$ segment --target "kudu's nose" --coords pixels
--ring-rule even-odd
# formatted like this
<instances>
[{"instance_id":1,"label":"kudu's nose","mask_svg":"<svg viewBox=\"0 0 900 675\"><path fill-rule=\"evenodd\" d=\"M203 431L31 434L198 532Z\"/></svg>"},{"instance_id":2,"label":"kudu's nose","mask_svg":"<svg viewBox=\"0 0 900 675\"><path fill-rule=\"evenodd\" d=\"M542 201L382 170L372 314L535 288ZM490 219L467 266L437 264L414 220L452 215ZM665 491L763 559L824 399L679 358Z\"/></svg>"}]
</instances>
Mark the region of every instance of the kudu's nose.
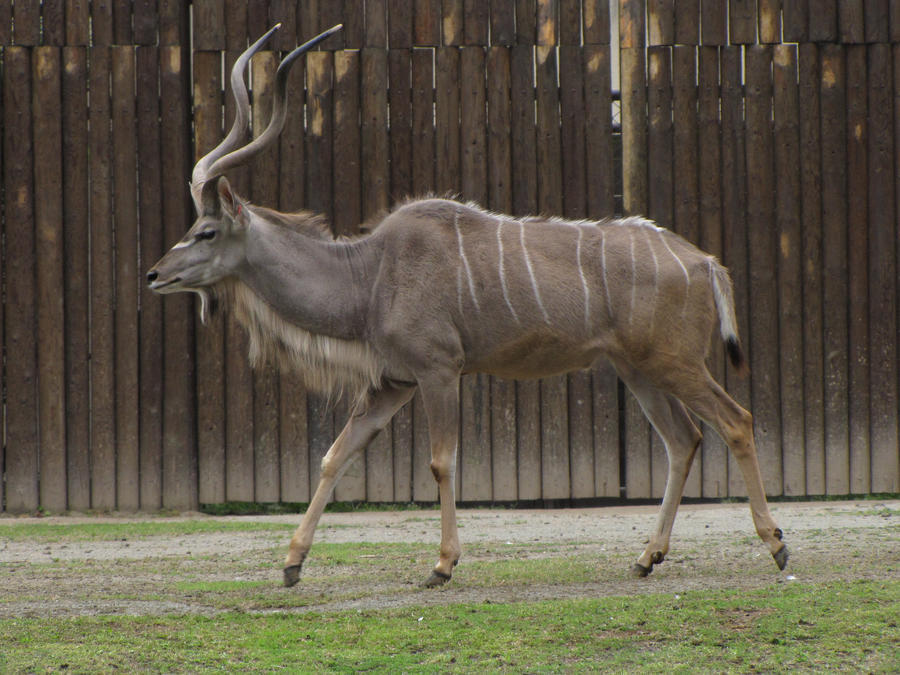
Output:
<instances>
[{"instance_id":1,"label":"kudu's nose","mask_svg":"<svg viewBox=\"0 0 900 675\"><path fill-rule=\"evenodd\" d=\"M151 271L147 273L147 282L148 284L152 284L158 277L158 273L155 271Z\"/></svg>"}]
</instances>

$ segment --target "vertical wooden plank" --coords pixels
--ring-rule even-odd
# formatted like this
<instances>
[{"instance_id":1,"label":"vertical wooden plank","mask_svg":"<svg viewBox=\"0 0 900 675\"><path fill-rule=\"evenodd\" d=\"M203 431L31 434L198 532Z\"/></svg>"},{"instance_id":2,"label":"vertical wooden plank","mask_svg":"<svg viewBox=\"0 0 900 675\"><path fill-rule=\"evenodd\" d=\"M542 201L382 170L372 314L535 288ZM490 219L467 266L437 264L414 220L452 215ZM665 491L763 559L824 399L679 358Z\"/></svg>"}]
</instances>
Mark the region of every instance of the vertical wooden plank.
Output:
<instances>
[{"instance_id":1,"label":"vertical wooden plank","mask_svg":"<svg viewBox=\"0 0 900 675\"><path fill-rule=\"evenodd\" d=\"M331 36L322 43L320 49L333 51L352 46L347 42L356 32L356 20L363 16L361 0L330 0L326 2L320 2L319 10L320 31L325 30L340 23L345 24L346 28ZM351 15L355 15L355 19L347 20Z\"/></svg>"},{"instance_id":2,"label":"vertical wooden plank","mask_svg":"<svg viewBox=\"0 0 900 675\"><path fill-rule=\"evenodd\" d=\"M890 39L890 23L889 0L865 0L865 41L871 43L887 43Z\"/></svg>"},{"instance_id":3,"label":"vertical wooden plank","mask_svg":"<svg viewBox=\"0 0 900 675\"><path fill-rule=\"evenodd\" d=\"M651 46L668 45L674 44L675 38L675 28L674 17L675 5L674 0L647 0L647 44Z\"/></svg>"},{"instance_id":4,"label":"vertical wooden plank","mask_svg":"<svg viewBox=\"0 0 900 675\"><path fill-rule=\"evenodd\" d=\"M90 507L90 479L89 448L90 444L89 409L89 363L90 351L88 325L89 270L88 251L88 136L87 113L87 55L84 47L64 47L62 54L62 197L66 223L63 229L63 241L67 272L64 277L65 393L67 508L80 511Z\"/></svg>"},{"instance_id":5,"label":"vertical wooden plank","mask_svg":"<svg viewBox=\"0 0 900 675\"><path fill-rule=\"evenodd\" d=\"M189 4L187 0L158 0L159 28L159 46L182 46L187 47L189 43ZM92 15L95 10L96 4L92 8Z\"/></svg>"},{"instance_id":6,"label":"vertical wooden plank","mask_svg":"<svg viewBox=\"0 0 900 675\"><path fill-rule=\"evenodd\" d=\"M158 23L157 4L156 0L137 0L133 5L132 21L133 29L133 40L136 45L155 45L157 42L157 27Z\"/></svg>"},{"instance_id":7,"label":"vertical wooden plank","mask_svg":"<svg viewBox=\"0 0 900 675\"><path fill-rule=\"evenodd\" d=\"M754 432L761 471L768 494L781 494L783 490L783 475L781 463L781 419L779 389L778 332L777 244L774 228L774 152L772 132L772 50L766 46L754 46L747 49L745 56L746 84L747 191L747 218L750 282L750 304L749 347L752 373L751 386L754 421Z\"/></svg>"},{"instance_id":8,"label":"vertical wooden plank","mask_svg":"<svg viewBox=\"0 0 900 675\"><path fill-rule=\"evenodd\" d=\"M198 448L198 496L200 503L220 503L225 501L225 347L224 341L225 327L224 317L219 313L209 319L209 325L203 326L198 315L196 329ZM194 160L198 160L209 152L221 141L223 132L221 125L222 97L221 53L217 51L198 51L193 53L193 78L194 82L193 101L195 142ZM220 38L224 44L224 29Z\"/></svg>"},{"instance_id":9,"label":"vertical wooden plank","mask_svg":"<svg viewBox=\"0 0 900 675\"><path fill-rule=\"evenodd\" d=\"M490 28L491 44L509 46L515 43L515 4L507 0L491 0L490 5Z\"/></svg>"},{"instance_id":10,"label":"vertical wooden plank","mask_svg":"<svg viewBox=\"0 0 900 675\"><path fill-rule=\"evenodd\" d=\"M701 41L703 45L710 46L726 45L728 41L727 4L719 0L701 0Z\"/></svg>"},{"instance_id":11,"label":"vertical wooden plank","mask_svg":"<svg viewBox=\"0 0 900 675\"><path fill-rule=\"evenodd\" d=\"M485 51L481 46L469 46L461 48L460 63L460 146L461 150L460 169L461 197L484 205L488 199L487 130L485 72ZM463 375L460 387L460 419L461 425L459 463L461 483L460 499L467 501L489 501L492 496L492 485L490 387L489 378L484 374Z\"/></svg>"},{"instance_id":12,"label":"vertical wooden plank","mask_svg":"<svg viewBox=\"0 0 900 675\"><path fill-rule=\"evenodd\" d=\"M494 46L488 51L487 64L487 103L488 107L487 130L487 156L488 160L487 177L488 195L487 206L495 212L510 213L512 209L512 144L510 134L512 112L510 94L511 80L510 49L503 47ZM518 496L517 484L516 429L516 382L493 377L490 381L490 451L492 482L492 497L494 501L515 501ZM492 26L495 19L492 6Z\"/></svg>"},{"instance_id":13,"label":"vertical wooden plank","mask_svg":"<svg viewBox=\"0 0 900 675\"><path fill-rule=\"evenodd\" d=\"M650 46L647 51L648 67L648 108L649 112L648 149L648 196L647 215L663 227L673 229L673 124L671 70L671 47L665 46L656 47ZM649 473L650 483L650 497L661 498L664 493L668 470L668 460L664 443L658 433L652 433L650 439Z\"/></svg>"},{"instance_id":14,"label":"vertical wooden plank","mask_svg":"<svg viewBox=\"0 0 900 675\"><path fill-rule=\"evenodd\" d=\"M536 36L536 13L534 0L516 0L516 43L520 45L531 45L535 44ZM444 0L445 5L449 0Z\"/></svg>"},{"instance_id":15,"label":"vertical wooden plank","mask_svg":"<svg viewBox=\"0 0 900 675\"><path fill-rule=\"evenodd\" d=\"M697 117L698 135L699 185L699 241L702 249L722 259L723 254L722 211L722 126L720 118L719 77L719 49L703 46L698 51L698 80L699 84ZM701 449L702 471L702 497L719 498L728 495L728 449L721 437L708 426L703 428L704 436ZM725 364L722 346L714 339L710 362L710 372L717 382L725 384Z\"/></svg>"},{"instance_id":16,"label":"vertical wooden plank","mask_svg":"<svg viewBox=\"0 0 900 675\"><path fill-rule=\"evenodd\" d=\"M730 39L731 44L752 44L756 42L757 16L757 0L729 0L729 17Z\"/></svg>"},{"instance_id":17,"label":"vertical wooden plank","mask_svg":"<svg viewBox=\"0 0 900 675\"><path fill-rule=\"evenodd\" d=\"M132 41L132 7L133 3L113 3L113 44L118 45L129 45Z\"/></svg>"},{"instance_id":18,"label":"vertical wooden plank","mask_svg":"<svg viewBox=\"0 0 900 675\"><path fill-rule=\"evenodd\" d=\"M334 200L334 230L337 235L351 235L356 234L363 219L361 159L362 148L360 124L360 52L345 50L334 54L334 103L333 118L335 143L333 152L335 193L338 197ZM364 84L363 91L367 91L369 87Z\"/></svg>"},{"instance_id":19,"label":"vertical wooden plank","mask_svg":"<svg viewBox=\"0 0 900 675\"><path fill-rule=\"evenodd\" d=\"M696 48L692 45L678 45L672 48L672 109L673 113L672 160L672 180L673 192L672 221L675 231L693 243L700 244L699 211L698 142ZM696 455L684 488L684 497L700 497L702 493L703 451Z\"/></svg>"},{"instance_id":20,"label":"vertical wooden plank","mask_svg":"<svg viewBox=\"0 0 900 675\"><path fill-rule=\"evenodd\" d=\"M488 42L490 3L483 0L464 0L464 44L474 46L487 46Z\"/></svg>"},{"instance_id":21,"label":"vertical wooden plank","mask_svg":"<svg viewBox=\"0 0 900 675\"><path fill-rule=\"evenodd\" d=\"M161 469L162 465L163 327L163 301L145 285L141 283L139 330L140 360L139 371L140 393L140 505L143 510L159 509L162 503ZM137 48L137 110L139 190L139 206L141 271L146 272L163 253L164 240L159 201L161 188L160 126L158 48L153 46Z\"/></svg>"},{"instance_id":22,"label":"vertical wooden plank","mask_svg":"<svg viewBox=\"0 0 900 675\"><path fill-rule=\"evenodd\" d=\"M582 21L583 45L610 44L610 8L609 3L602 0L582 0Z\"/></svg>"},{"instance_id":23,"label":"vertical wooden plank","mask_svg":"<svg viewBox=\"0 0 900 675\"><path fill-rule=\"evenodd\" d=\"M675 5L675 44L694 45L699 44L700 15L700 0L682 0Z\"/></svg>"},{"instance_id":24,"label":"vertical wooden plank","mask_svg":"<svg viewBox=\"0 0 900 675\"><path fill-rule=\"evenodd\" d=\"M516 140L512 145L512 212L517 215L532 214L538 212L537 193L537 158L536 131L534 121L534 105L535 97L533 48L528 44L520 44L513 47L511 53L511 137ZM517 409L516 434L519 500L535 500L541 498L540 392L539 385L536 381L516 382ZM517 13L517 32L521 27L522 14Z\"/></svg>"},{"instance_id":25,"label":"vertical wooden plank","mask_svg":"<svg viewBox=\"0 0 900 675\"><path fill-rule=\"evenodd\" d=\"M799 102L796 46L791 45L777 45L774 49L774 98L776 217L778 227L779 337L780 377L782 432L781 441L784 476L784 493L788 495L805 495L805 465L802 449L804 445L803 383L801 219L800 208L801 203L799 166L796 160L799 154Z\"/></svg>"},{"instance_id":26,"label":"vertical wooden plank","mask_svg":"<svg viewBox=\"0 0 900 675\"><path fill-rule=\"evenodd\" d=\"M584 90L586 119L591 120L585 127L587 218L598 219L613 214L614 177L611 108L610 46L604 44L592 44L584 47ZM613 369L607 364L601 364L591 372L591 389L592 405L594 485L593 496L604 497L618 497L620 491L619 468L619 427L618 382Z\"/></svg>"},{"instance_id":27,"label":"vertical wooden plank","mask_svg":"<svg viewBox=\"0 0 900 675\"><path fill-rule=\"evenodd\" d=\"M863 0L846 0L839 4L839 19L840 41L844 43L860 43L864 42L866 38L863 5ZM885 17L885 22L887 26L887 17Z\"/></svg>"},{"instance_id":28,"label":"vertical wooden plank","mask_svg":"<svg viewBox=\"0 0 900 675\"><path fill-rule=\"evenodd\" d=\"M811 44L801 44L798 53L800 117L802 219L804 362L804 428L806 469L806 495L820 495L825 493L824 427L824 379L822 270L821 161L821 145L818 46Z\"/></svg>"},{"instance_id":29,"label":"vertical wooden plank","mask_svg":"<svg viewBox=\"0 0 900 675\"><path fill-rule=\"evenodd\" d=\"M782 0L758 0L758 19L759 43L780 43L782 31L781 22Z\"/></svg>"},{"instance_id":30,"label":"vertical wooden plank","mask_svg":"<svg viewBox=\"0 0 900 675\"><path fill-rule=\"evenodd\" d=\"M279 402L279 379L276 366L270 364L254 371L254 500L260 502L275 502L279 500L280 479ZM271 117L273 91L278 60L276 52L262 51L251 60L251 80L253 84L253 102L252 115L253 137L259 136L268 124ZM256 203L273 206L278 204L279 146L274 144L251 161L251 184L252 198Z\"/></svg>"},{"instance_id":31,"label":"vertical wooden plank","mask_svg":"<svg viewBox=\"0 0 900 675\"><path fill-rule=\"evenodd\" d=\"M645 68L643 2L629 1L620 5L620 47L623 196L623 209L626 214L642 214L648 210L648 173L647 86ZM627 498L645 498L651 495L650 465L650 426L633 396L626 392L623 436L625 441L625 484Z\"/></svg>"},{"instance_id":32,"label":"vertical wooden plank","mask_svg":"<svg viewBox=\"0 0 900 675\"><path fill-rule=\"evenodd\" d=\"M463 12L464 0L443 0L442 5L442 44L445 46L457 46L462 44L464 36L463 31Z\"/></svg>"},{"instance_id":33,"label":"vertical wooden plank","mask_svg":"<svg viewBox=\"0 0 900 675\"><path fill-rule=\"evenodd\" d=\"M91 3L90 12L90 45L95 47L100 46L108 46L113 43L113 15L111 3Z\"/></svg>"},{"instance_id":34,"label":"vertical wooden plank","mask_svg":"<svg viewBox=\"0 0 900 675\"><path fill-rule=\"evenodd\" d=\"M332 207L333 201L333 121L332 117L334 93L332 84L334 68L333 55L327 52L318 51L309 53L307 57L307 115L306 152L307 164L306 207L317 213L324 213L329 221L333 221ZM307 397L307 420L311 493L315 490L321 473L321 461L335 436L334 420L330 406L323 396L310 393Z\"/></svg>"},{"instance_id":35,"label":"vertical wooden plank","mask_svg":"<svg viewBox=\"0 0 900 675\"><path fill-rule=\"evenodd\" d=\"M413 4L405 0L388 0L388 42L391 49L407 49L412 46L413 34Z\"/></svg>"},{"instance_id":36,"label":"vertical wooden plank","mask_svg":"<svg viewBox=\"0 0 900 675\"><path fill-rule=\"evenodd\" d=\"M366 0L365 5L365 46L387 48L387 0Z\"/></svg>"},{"instance_id":37,"label":"vertical wooden plank","mask_svg":"<svg viewBox=\"0 0 900 675\"><path fill-rule=\"evenodd\" d=\"M847 388L847 280L846 141L845 99L846 89L843 47L828 44L821 49L822 193L823 253L823 293L827 301L824 314L825 383L825 465L826 493L847 493L849 486L848 409Z\"/></svg>"},{"instance_id":38,"label":"vertical wooden plank","mask_svg":"<svg viewBox=\"0 0 900 675\"><path fill-rule=\"evenodd\" d=\"M299 42L297 32L298 23L297 16L298 3L291 0L270 0L268 11L269 25L282 24L281 29L274 34L269 44L270 49L281 51L291 51ZM224 29L224 15L221 25ZM222 39L226 34L222 29Z\"/></svg>"},{"instance_id":39,"label":"vertical wooden plank","mask_svg":"<svg viewBox=\"0 0 900 675\"><path fill-rule=\"evenodd\" d=\"M197 508L196 410L194 406L195 384L193 298L175 297L164 298L164 317L165 331L163 357L165 368L163 402L163 506L171 508ZM190 198L185 186L188 182L190 149L190 139L186 101L190 101L188 82L187 47L175 46L161 47L160 54L161 128L163 216L166 242L176 242L183 234L186 224L190 222Z\"/></svg>"},{"instance_id":40,"label":"vertical wooden plank","mask_svg":"<svg viewBox=\"0 0 900 675\"><path fill-rule=\"evenodd\" d=\"M438 46L440 42L441 19L440 0L414 0L413 16L414 28L414 46Z\"/></svg>"},{"instance_id":41,"label":"vertical wooden plank","mask_svg":"<svg viewBox=\"0 0 900 675\"><path fill-rule=\"evenodd\" d=\"M742 65L742 47L725 47L720 50L722 141L722 194L723 260L729 269L733 280L735 304L738 326L746 346L749 336L749 283L747 265L747 226L745 218L747 212L745 145L743 122ZM746 408L750 408L750 384L748 379L737 376L729 365L726 370L726 379L728 392L738 403ZM728 466L728 496L746 495L744 483L733 457L729 453Z\"/></svg>"},{"instance_id":42,"label":"vertical wooden plank","mask_svg":"<svg viewBox=\"0 0 900 675\"><path fill-rule=\"evenodd\" d=\"M582 43L582 23L581 19L582 13L581 0L559 0L558 15L559 13L559 44L569 46L580 46Z\"/></svg>"},{"instance_id":43,"label":"vertical wooden plank","mask_svg":"<svg viewBox=\"0 0 900 675\"><path fill-rule=\"evenodd\" d=\"M349 49L359 49L364 45L365 37L365 21L364 0L343 0L342 5L342 13L339 17L342 19L344 27L340 34L341 39L343 40L343 47ZM336 35L324 43L326 46L331 40L340 36Z\"/></svg>"},{"instance_id":44,"label":"vertical wooden plank","mask_svg":"<svg viewBox=\"0 0 900 675\"><path fill-rule=\"evenodd\" d=\"M43 34L42 39L42 45L62 46L65 42L65 20L64 16L65 6L65 0L43 0L41 11L41 22Z\"/></svg>"},{"instance_id":45,"label":"vertical wooden plank","mask_svg":"<svg viewBox=\"0 0 900 675\"><path fill-rule=\"evenodd\" d=\"M808 18L809 23L808 34L808 39L813 42L834 42L837 38L837 4L836 0L818 0L810 4Z\"/></svg>"},{"instance_id":46,"label":"vertical wooden plank","mask_svg":"<svg viewBox=\"0 0 900 675\"><path fill-rule=\"evenodd\" d=\"M19 46L32 46L41 44L41 21L40 17L41 3L35 2L14 2L13 7L14 43Z\"/></svg>"},{"instance_id":47,"label":"vertical wooden plank","mask_svg":"<svg viewBox=\"0 0 900 675\"><path fill-rule=\"evenodd\" d=\"M562 196L562 163L556 52L554 46L541 46L536 48L537 139L538 209L545 213L559 213L563 211ZM542 495L543 499L563 499L571 496L570 464L569 460L568 397L567 377L563 376L543 379L540 384ZM541 29L539 15L539 34Z\"/></svg>"},{"instance_id":48,"label":"vertical wooden plank","mask_svg":"<svg viewBox=\"0 0 900 675\"><path fill-rule=\"evenodd\" d=\"M93 47L90 52L90 159L91 212L90 216L91 296L91 507L97 509L110 509L115 507L115 441L114 316L112 202L112 159L109 126L111 115L111 102L109 97L110 53L107 47Z\"/></svg>"},{"instance_id":49,"label":"vertical wooden plank","mask_svg":"<svg viewBox=\"0 0 900 675\"><path fill-rule=\"evenodd\" d=\"M113 156L115 239L115 387L116 409L116 481L117 509L136 510L139 506L139 472L138 351L138 274L137 169L136 118L134 85L135 77L134 48L129 46L112 48L112 102L113 126L112 143L116 151Z\"/></svg>"},{"instance_id":50,"label":"vertical wooden plank","mask_svg":"<svg viewBox=\"0 0 900 675\"><path fill-rule=\"evenodd\" d=\"M193 0L192 5L194 33L193 38L193 48L197 51L216 51L224 49L226 45L225 10L225 4L220 0Z\"/></svg>"},{"instance_id":51,"label":"vertical wooden plank","mask_svg":"<svg viewBox=\"0 0 900 675\"><path fill-rule=\"evenodd\" d=\"M808 0L782 0L783 4L783 39L787 42L806 42L808 33ZM704 0L710 2L714 0Z\"/></svg>"},{"instance_id":52,"label":"vertical wooden plank","mask_svg":"<svg viewBox=\"0 0 900 675\"><path fill-rule=\"evenodd\" d=\"M897 251L896 212L891 190L897 190L898 167L896 155L891 155L895 134L900 133L900 107L895 96L893 102L887 97L892 88L896 92L900 83L900 52L895 45L891 55L887 44L869 46L868 106L869 110L869 280L871 421L871 488L873 492L896 492L900 486L900 470L898 466L897 383Z\"/></svg>"},{"instance_id":53,"label":"vertical wooden plank","mask_svg":"<svg viewBox=\"0 0 900 675\"><path fill-rule=\"evenodd\" d=\"M560 66L560 95L563 196L563 215L575 219L584 219L587 214L585 101L584 91L585 82L582 50L580 46L564 45L559 50ZM571 482L570 494L573 499L594 497L595 480L594 469L592 384L590 371L585 370L568 375L569 450ZM561 28L571 22L567 20L561 24ZM579 17L576 12L574 19L577 24Z\"/></svg>"},{"instance_id":54,"label":"vertical wooden plank","mask_svg":"<svg viewBox=\"0 0 900 675\"><path fill-rule=\"evenodd\" d=\"M65 510L67 503L66 487L65 356L63 286L63 221L62 198L59 188L62 182L62 170L60 50L56 47L36 47L32 56L33 94L32 105L34 140L34 192L39 196L34 203L37 321L37 357L39 465L40 469L39 501L42 507L54 511Z\"/></svg>"},{"instance_id":55,"label":"vertical wooden plank","mask_svg":"<svg viewBox=\"0 0 900 675\"><path fill-rule=\"evenodd\" d=\"M386 83L388 79L388 62L387 51L383 49L363 49L361 60L362 81L364 85L361 96L362 144L362 171L365 178L363 185L363 219L372 218L388 209L390 201L390 188L391 170L389 165L388 102ZM393 442L391 425L387 425L370 443L366 453L365 483L361 485L360 498L366 498L372 501L393 501Z\"/></svg>"},{"instance_id":56,"label":"vertical wooden plank","mask_svg":"<svg viewBox=\"0 0 900 675\"><path fill-rule=\"evenodd\" d=\"M892 43L900 41L900 0L889 0L890 38Z\"/></svg>"},{"instance_id":57,"label":"vertical wooden plank","mask_svg":"<svg viewBox=\"0 0 900 675\"><path fill-rule=\"evenodd\" d=\"M860 494L870 491L870 386L869 367L868 226L868 127L866 46L854 45L846 48L847 118L847 206L848 323L849 453L849 493Z\"/></svg>"},{"instance_id":58,"label":"vertical wooden plank","mask_svg":"<svg viewBox=\"0 0 900 675\"><path fill-rule=\"evenodd\" d=\"M66 0L65 13L65 44L72 46L86 46L90 44L90 5L88 0ZM0 26L5 23L4 18L0 9Z\"/></svg>"},{"instance_id":59,"label":"vertical wooden plank","mask_svg":"<svg viewBox=\"0 0 900 675\"><path fill-rule=\"evenodd\" d=\"M247 3L240 0L225 0L224 18L226 43L225 48L230 51L242 51L247 45ZM226 72L230 72L227 68L231 66L226 62Z\"/></svg>"},{"instance_id":60,"label":"vertical wooden plank","mask_svg":"<svg viewBox=\"0 0 900 675\"><path fill-rule=\"evenodd\" d=\"M412 70L412 51L408 49L391 49L388 55L390 88L389 93L391 165L390 201L395 202L413 196L413 139L412 133L413 123L411 68ZM404 406L396 413L391 422L393 441L393 488L390 499L399 502L409 502L412 496L413 428L413 403ZM416 152L422 151L416 147Z\"/></svg>"},{"instance_id":61,"label":"vertical wooden plank","mask_svg":"<svg viewBox=\"0 0 900 675\"><path fill-rule=\"evenodd\" d=\"M459 49L445 47L437 50L436 61L435 123L436 127L436 156L441 159L436 163L435 176L435 187L438 194L457 192L460 187L460 145L458 121L459 117Z\"/></svg>"}]
</instances>

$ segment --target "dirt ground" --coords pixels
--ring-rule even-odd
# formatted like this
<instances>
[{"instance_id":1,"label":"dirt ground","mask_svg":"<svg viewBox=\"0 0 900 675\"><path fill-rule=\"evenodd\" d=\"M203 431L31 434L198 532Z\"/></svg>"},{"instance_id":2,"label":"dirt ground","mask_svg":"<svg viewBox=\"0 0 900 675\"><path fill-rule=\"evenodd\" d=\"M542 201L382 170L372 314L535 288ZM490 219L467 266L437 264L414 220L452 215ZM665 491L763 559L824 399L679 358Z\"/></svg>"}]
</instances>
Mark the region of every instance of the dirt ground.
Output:
<instances>
[{"instance_id":1,"label":"dirt ground","mask_svg":"<svg viewBox=\"0 0 900 675\"><path fill-rule=\"evenodd\" d=\"M710 588L757 588L775 583L812 582L841 579L900 577L900 500L775 504L771 508L790 548L790 563L781 573L755 534L747 504L683 505L678 513L668 558L648 579L633 579L628 570L641 551L654 522L657 506L635 506L544 510L464 509L458 512L463 555L453 580L439 590L420 588L437 554L440 528L437 510L324 514L299 586L280 589L280 561L287 549L291 526L299 523L300 515L216 517L188 513L174 518L261 523L261 530L125 537L120 540L66 538L38 543L0 538L0 617L120 614L213 614L220 611L329 611L468 602L500 602L640 593L679 592ZM479 579L486 564L523 560L550 559L590 565L590 579L517 578L501 581ZM0 524L37 522L51 524L160 521L172 518L121 516L95 517L64 516L38 519L2 518ZM316 564L316 543L360 543L359 557L337 565ZM412 544L415 554L380 557L362 543ZM248 585L244 596L197 592L191 584L220 583L224 589L231 583Z\"/></svg>"}]
</instances>

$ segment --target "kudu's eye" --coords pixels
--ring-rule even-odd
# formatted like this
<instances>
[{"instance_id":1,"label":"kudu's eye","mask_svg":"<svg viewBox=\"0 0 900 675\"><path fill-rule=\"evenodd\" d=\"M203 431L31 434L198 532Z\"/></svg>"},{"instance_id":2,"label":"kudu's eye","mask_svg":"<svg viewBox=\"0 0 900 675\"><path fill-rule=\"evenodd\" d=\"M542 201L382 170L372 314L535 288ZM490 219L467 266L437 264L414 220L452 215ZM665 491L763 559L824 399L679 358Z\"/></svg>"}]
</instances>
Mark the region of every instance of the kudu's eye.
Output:
<instances>
[{"instance_id":1,"label":"kudu's eye","mask_svg":"<svg viewBox=\"0 0 900 675\"><path fill-rule=\"evenodd\" d=\"M217 234L216 230L206 230L199 232L195 235L195 239L199 241L202 240L212 240Z\"/></svg>"}]
</instances>

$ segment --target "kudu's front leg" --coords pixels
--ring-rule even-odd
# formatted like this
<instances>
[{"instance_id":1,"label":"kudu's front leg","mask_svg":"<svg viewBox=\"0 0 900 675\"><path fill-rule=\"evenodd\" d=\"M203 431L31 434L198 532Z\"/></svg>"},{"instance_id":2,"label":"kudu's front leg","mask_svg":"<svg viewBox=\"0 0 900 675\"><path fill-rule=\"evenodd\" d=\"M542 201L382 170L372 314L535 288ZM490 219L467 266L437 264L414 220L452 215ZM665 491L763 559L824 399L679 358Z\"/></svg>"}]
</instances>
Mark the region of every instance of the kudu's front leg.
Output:
<instances>
[{"instance_id":1,"label":"kudu's front leg","mask_svg":"<svg viewBox=\"0 0 900 675\"><path fill-rule=\"evenodd\" d=\"M359 451L363 449L413 395L415 387L396 387L387 384L384 389L369 393L363 401L356 405L345 426L323 459L319 484L299 526L292 538L284 569L284 585L290 587L298 582L302 566L311 546L315 529L337 481L349 465L349 460Z\"/></svg>"},{"instance_id":2,"label":"kudu's front leg","mask_svg":"<svg viewBox=\"0 0 900 675\"><path fill-rule=\"evenodd\" d=\"M449 580L461 554L457 527L455 501L455 487L458 434L458 378L451 382L429 387L422 383L422 391L428 422L432 456L430 468L438 484L441 512L441 534L440 557L425 585L429 587L440 586Z\"/></svg>"}]
</instances>

